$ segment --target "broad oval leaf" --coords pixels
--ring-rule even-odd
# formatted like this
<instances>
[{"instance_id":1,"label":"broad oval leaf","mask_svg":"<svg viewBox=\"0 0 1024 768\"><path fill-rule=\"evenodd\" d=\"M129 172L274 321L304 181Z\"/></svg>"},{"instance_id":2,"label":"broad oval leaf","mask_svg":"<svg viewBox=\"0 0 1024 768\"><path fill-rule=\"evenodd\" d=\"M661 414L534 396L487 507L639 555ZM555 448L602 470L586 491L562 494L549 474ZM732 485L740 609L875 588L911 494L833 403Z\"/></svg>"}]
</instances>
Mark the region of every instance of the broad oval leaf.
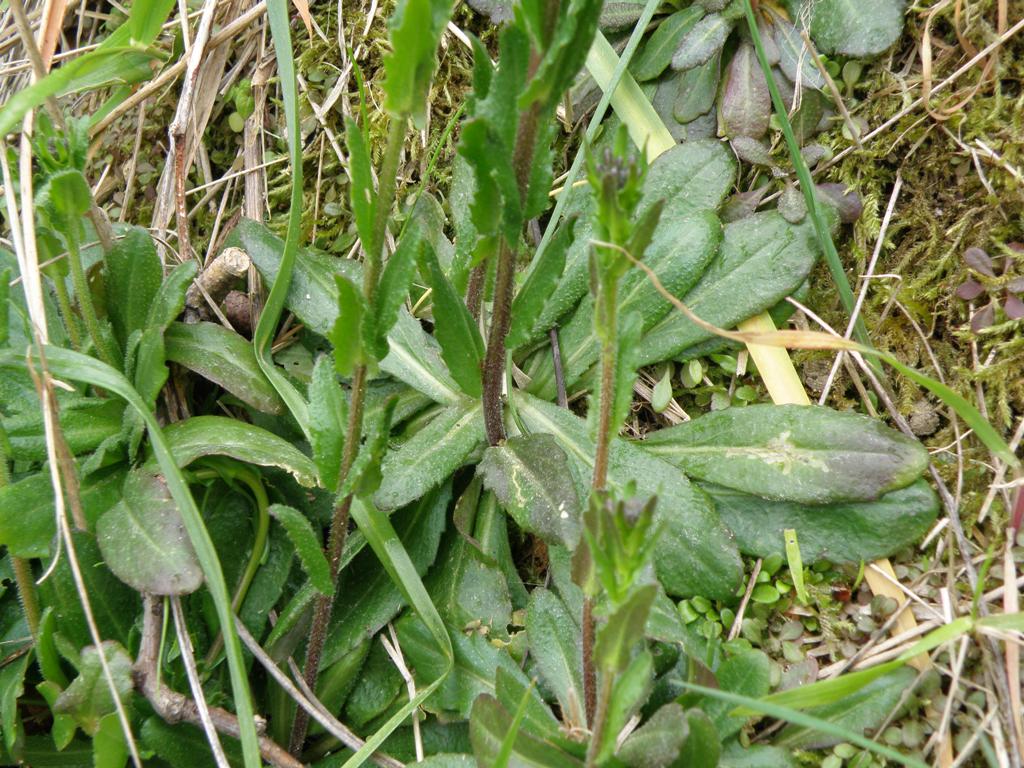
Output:
<instances>
[{"instance_id":1,"label":"broad oval leaf","mask_svg":"<svg viewBox=\"0 0 1024 768\"><path fill-rule=\"evenodd\" d=\"M711 496L723 521L735 534L740 551L748 555L760 557L785 556L784 530L796 529L802 558L807 562L826 560L833 563L858 563L890 556L913 544L930 528L938 513L938 499L926 481L921 479L904 488L884 494L877 501L808 505L785 501L771 501L720 486L702 483L701 487Z\"/></svg>"},{"instance_id":2,"label":"broad oval leaf","mask_svg":"<svg viewBox=\"0 0 1024 768\"><path fill-rule=\"evenodd\" d=\"M657 78L669 66L682 38L697 22L703 14L703 9L696 4L673 13L663 20L649 37L641 50L631 62L630 69L637 81L641 82Z\"/></svg>"},{"instance_id":3,"label":"broad oval leaf","mask_svg":"<svg viewBox=\"0 0 1024 768\"><path fill-rule=\"evenodd\" d=\"M120 579L138 591L159 595L178 595L190 593L198 589L203 580L202 571L177 507L164 480L157 474L142 469L131 473L125 481L122 500L101 516L97 523L97 541L108 567Z\"/></svg>"},{"instance_id":4,"label":"broad oval leaf","mask_svg":"<svg viewBox=\"0 0 1024 768\"><path fill-rule=\"evenodd\" d=\"M276 390L258 365L252 345L240 335L213 322L200 322L195 324L173 323L167 330L164 337L167 360L186 367L220 386L257 410L272 414L284 413L284 405Z\"/></svg>"},{"instance_id":5,"label":"broad oval leaf","mask_svg":"<svg viewBox=\"0 0 1024 768\"><path fill-rule=\"evenodd\" d=\"M168 425L164 430L164 436L173 457L179 467L187 466L197 459L208 455L225 455L249 464L278 467L288 472L303 486L312 487L316 485L318 473L312 461L286 440L260 427L234 419L220 416L198 416Z\"/></svg>"},{"instance_id":6,"label":"broad oval leaf","mask_svg":"<svg viewBox=\"0 0 1024 768\"><path fill-rule=\"evenodd\" d=\"M309 249L297 249L285 304L309 329L325 338L331 333L338 315L338 296L335 275L339 274L357 283L361 281L362 271L359 263L352 260L332 257ZM227 241L227 245L242 246L268 285L272 286L279 272L284 243L263 224L249 219L242 219Z\"/></svg>"},{"instance_id":7,"label":"broad oval leaf","mask_svg":"<svg viewBox=\"0 0 1024 768\"><path fill-rule=\"evenodd\" d=\"M735 52L727 69L720 104L720 121L721 133L730 138L744 136L758 139L766 133L772 110L771 99L768 86L752 45L744 41Z\"/></svg>"},{"instance_id":8,"label":"broad oval leaf","mask_svg":"<svg viewBox=\"0 0 1024 768\"><path fill-rule=\"evenodd\" d=\"M682 300L701 319L722 328L731 328L746 319L773 306L800 286L812 269L819 252L813 229L807 222L792 226L776 212L769 211L752 215L725 226L721 251L698 283ZM640 363L644 365L671 359L689 347L713 337L712 333L696 325L681 313L674 309L645 335L641 343Z\"/></svg>"},{"instance_id":9,"label":"broad oval leaf","mask_svg":"<svg viewBox=\"0 0 1024 768\"><path fill-rule=\"evenodd\" d=\"M486 488L492 491L504 507L522 529L535 533L550 543L559 543L573 549L579 541L580 531L581 504L565 453L552 436L541 434L514 436L501 445L488 447L478 467Z\"/></svg>"},{"instance_id":10,"label":"broad oval leaf","mask_svg":"<svg viewBox=\"0 0 1024 768\"><path fill-rule=\"evenodd\" d=\"M813 3L804 0L800 6L811 5L810 31L814 41L823 53L857 57L873 56L883 52L897 40L903 28L904 0L820 0Z\"/></svg>"},{"instance_id":11,"label":"broad oval leaf","mask_svg":"<svg viewBox=\"0 0 1024 768\"><path fill-rule=\"evenodd\" d=\"M650 165L644 183L644 193L636 214L639 219L658 201L669 201L670 211L682 216L696 216L699 212L713 210L719 206L733 186L737 164L731 152L717 140L696 140L683 143L659 155ZM566 253L566 262L561 280L534 324L534 337L550 328L575 307L588 292L590 240L593 236L591 220L593 205L588 196L581 199L579 219L575 227L574 238ZM671 215L663 213L659 229L672 230ZM653 244L647 251L649 259L653 251ZM659 237L656 229L655 240Z\"/></svg>"},{"instance_id":12,"label":"broad oval leaf","mask_svg":"<svg viewBox=\"0 0 1024 768\"><path fill-rule=\"evenodd\" d=\"M374 502L379 508L387 510L398 508L418 499L431 489L439 485L466 462L471 453L485 440L481 407L478 402L473 404L463 403L447 407L435 416L433 420L402 445L386 454L381 467L382 481L374 496Z\"/></svg>"},{"instance_id":13,"label":"broad oval leaf","mask_svg":"<svg viewBox=\"0 0 1024 768\"><path fill-rule=\"evenodd\" d=\"M687 70L705 64L710 58L721 50L734 25L733 21L718 13L712 13L705 16L693 26L681 40L672 59L672 68L679 70Z\"/></svg>"},{"instance_id":14,"label":"broad oval leaf","mask_svg":"<svg viewBox=\"0 0 1024 768\"><path fill-rule=\"evenodd\" d=\"M680 596L697 594L718 599L731 599L742 580L742 565L731 533L720 521L708 497L690 484L684 474L667 463L624 441L614 441L610 451L609 477L613 484L622 486L635 481L639 495L659 497L654 518L660 534L654 551L655 571L668 593ZM585 422L569 411L525 394L516 394L517 412L525 427L532 433L552 434L571 460L579 466L581 475L589 478L593 467L594 446Z\"/></svg>"},{"instance_id":15,"label":"broad oval leaf","mask_svg":"<svg viewBox=\"0 0 1024 768\"><path fill-rule=\"evenodd\" d=\"M643 444L645 449L685 471L689 476L771 499L812 504L873 500L889 491L905 487L926 469L929 457L922 445L874 419L852 412L842 412L816 406L763 404L710 412L690 421L651 433Z\"/></svg>"}]
</instances>

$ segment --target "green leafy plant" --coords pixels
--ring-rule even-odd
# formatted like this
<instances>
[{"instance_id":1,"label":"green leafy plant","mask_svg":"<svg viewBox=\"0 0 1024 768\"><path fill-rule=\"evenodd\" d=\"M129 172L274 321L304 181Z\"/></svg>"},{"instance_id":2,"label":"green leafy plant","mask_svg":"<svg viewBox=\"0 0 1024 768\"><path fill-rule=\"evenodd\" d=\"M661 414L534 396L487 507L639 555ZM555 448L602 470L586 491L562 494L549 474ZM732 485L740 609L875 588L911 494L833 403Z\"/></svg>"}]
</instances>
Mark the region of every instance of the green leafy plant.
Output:
<instances>
[{"instance_id":1,"label":"green leafy plant","mask_svg":"<svg viewBox=\"0 0 1024 768\"><path fill-rule=\"evenodd\" d=\"M783 199L778 209L734 215L737 160L723 143L694 135L661 153L629 146L629 128L588 131L583 185L570 176L549 217L556 155L571 145L556 119L588 58L596 71L611 51L598 29L649 21L658 7L579 0L523 0L504 10L494 49L473 38L473 92L460 123L448 197L450 223L424 186L401 182L409 128L425 129L440 42L453 8L443 0L401 0L390 19L380 99L361 98L344 131L348 215L360 246L349 259L303 247L300 107L287 8L268 2L291 173L283 240L262 222L242 220L224 244L243 249L270 290L251 340L228 328L182 315L196 264L165 270L148 231L119 225L109 247L87 246L95 201L85 178L84 125L45 126L37 144L36 231L48 266L44 310L53 327L49 345L37 345L32 323L38 311L8 279L17 261L3 253L0 338L0 539L18 590L0 592L7 638L32 638L0 673L0 722L5 760L87 762L120 768L137 751L157 765L188 765L190 750L222 751L229 765L346 765L426 758L424 765L650 766L793 765L788 748L848 742L906 765L919 763L862 735L880 724L910 682L904 661L964 633L1019 628L1019 616L964 619L927 636L894 662L800 689L775 693L770 659L747 639L724 640L744 595L744 555L778 561L750 591L754 604L815 599L803 567L826 559L838 567L888 555L919 538L937 517L924 448L868 416L816 407L758 405L748 392L668 429L648 414L630 431L638 368L663 365L655 412L667 408L676 364L695 386L704 377L702 358L722 348L719 332L769 310L782 316L786 298L804 286L827 239L832 198L805 185L806 218ZM674 65L679 97L715 99L718 67L727 67L716 118L739 158L751 163L770 121L771 101L751 92L772 41L784 76L816 85L796 28L776 5L701 2L666 16L638 50L642 28L626 48L638 79L653 81ZM842 3L807 6L812 37L829 55L864 56L888 46L893 4L876 3L883 24L858 31ZM7 128L83 72L68 65L0 110ZM110 52L139 55L157 33L133 9L128 30L90 60L99 67ZM963 410L981 440L1003 459L1014 459L992 427L952 393L910 372ZM66 386L55 389L59 446L33 379L44 368ZM753 717L788 720L775 745L750 745ZM25 732L33 687L48 707L49 739ZM47 461L57 455L66 486L56 498ZM247 85L232 92L235 114L248 118ZM857 696L856 719L836 704L841 696ZM736 24L745 9L753 20L750 42ZM805 118L779 122L791 142ZM606 66L612 82L631 64ZM374 130L386 136L376 165ZM624 94L644 98L626 75ZM791 580L773 577L786 558Z\"/></svg>"}]
</instances>

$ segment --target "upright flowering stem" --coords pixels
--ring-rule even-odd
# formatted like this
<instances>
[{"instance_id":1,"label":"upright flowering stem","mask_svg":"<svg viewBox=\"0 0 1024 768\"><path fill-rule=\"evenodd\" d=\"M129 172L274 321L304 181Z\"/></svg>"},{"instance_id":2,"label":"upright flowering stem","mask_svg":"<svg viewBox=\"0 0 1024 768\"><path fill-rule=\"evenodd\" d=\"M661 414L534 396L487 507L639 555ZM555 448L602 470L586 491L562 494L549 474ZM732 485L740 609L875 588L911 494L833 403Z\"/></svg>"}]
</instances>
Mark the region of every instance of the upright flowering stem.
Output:
<instances>
[{"instance_id":1,"label":"upright flowering stem","mask_svg":"<svg viewBox=\"0 0 1024 768\"><path fill-rule=\"evenodd\" d=\"M397 169L405 138L407 118L391 118L384 158L378 178L378 194L372 241L364 244L363 295L371 307L379 283L386 231L396 194ZM364 409L369 376L366 364L356 366L353 374L345 446L340 467L338 487L343 485L357 457L362 436ZM310 689L315 691L323 649L329 627L333 604L333 596L321 595L316 600L303 671L304 678ZM334 509L328 538L327 553L331 579L336 594L341 557L346 540L353 497L348 494L339 500ZM290 752L297 756L301 751L308 727L308 713L300 708L296 713L289 744Z\"/></svg>"}]
</instances>

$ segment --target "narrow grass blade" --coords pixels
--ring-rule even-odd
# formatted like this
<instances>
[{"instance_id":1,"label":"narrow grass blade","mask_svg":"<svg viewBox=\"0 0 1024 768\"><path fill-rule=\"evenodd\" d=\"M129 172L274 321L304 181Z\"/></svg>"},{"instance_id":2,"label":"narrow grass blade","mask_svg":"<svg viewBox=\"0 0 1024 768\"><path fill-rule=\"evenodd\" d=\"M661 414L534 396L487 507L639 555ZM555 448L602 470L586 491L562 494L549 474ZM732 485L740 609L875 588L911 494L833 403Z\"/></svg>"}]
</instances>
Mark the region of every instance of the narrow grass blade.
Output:
<instances>
[{"instance_id":1,"label":"narrow grass blade","mask_svg":"<svg viewBox=\"0 0 1024 768\"><path fill-rule=\"evenodd\" d=\"M302 206L302 163L296 73L290 36L287 0L267 0L267 13L274 45L286 121L291 173L290 205L286 235L278 273L267 299L253 336L253 343L258 363L283 400L310 443L308 405L300 393L274 364L270 349L271 343L283 310L294 267L300 233Z\"/></svg>"},{"instance_id":2,"label":"narrow grass blade","mask_svg":"<svg viewBox=\"0 0 1024 768\"><path fill-rule=\"evenodd\" d=\"M428 629L448 663L443 673L423 689L366 740L365 744L341 768L354 768L363 764L394 730L402 724L443 682L454 665L454 653L449 635L442 619L421 580L406 550L386 515L378 510L366 499L356 499L352 506L351 515L390 577L402 592L409 604Z\"/></svg>"},{"instance_id":3,"label":"narrow grass blade","mask_svg":"<svg viewBox=\"0 0 1024 768\"><path fill-rule=\"evenodd\" d=\"M779 120L789 153L797 175L815 231L845 310L852 315L855 304L855 298L832 238L822 210L815 193L815 186L808 167L800 152L800 147L788 117L788 112L772 73L763 44L750 0L742 0L748 26L760 65L766 79L775 113ZM869 344L870 340L863 320L859 315L855 320L853 332L855 338L863 344Z\"/></svg>"},{"instance_id":4,"label":"narrow grass blade","mask_svg":"<svg viewBox=\"0 0 1024 768\"><path fill-rule=\"evenodd\" d=\"M795 529L785 529L784 534L787 560L797 597L800 602L806 604L810 601L803 578L803 562Z\"/></svg>"},{"instance_id":5,"label":"narrow grass blade","mask_svg":"<svg viewBox=\"0 0 1024 768\"><path fill-rule=\"evenodd\" d=\"M995 429L982 415L975 406L944 384L911 367L904 364L890 354L869 348L861 349L861 353L878 356L908 378L928 390L956 412L968 425L985 446L1009 466L1017 470L1022 466L1020 461Z\"/></svg>"},{"instance_id":6,"label":"narrow grass blade","mask_svg":"<svg viewBox=\"0 0 1024 768\"><path fill-rule=\"evenodd\" d=\"M743 706L745 710L749 710L802 726L856 745L903 766L910 768L927 768L927 764L876 742L860 734L816 717L764 700L755 699L745 696L685 682L681 682L684 688L709 697L730 703Z\"/></svg>"},{"instance_id":7,"label":"narrow grass blade","mask_svg":"<svg viewBox=\"0 0 1024 768\"><path fill-rule=\"evenodd\" d=\"M834 703L856 692L874 680L942 644L958 638L973 629L976 624L970 617L962 617L927 634L894 660L866 669L848 673L844 675L772 694L760 700L763 703L782 706L798 710ZM750 714L755 711L761 711L752 706L743 706L738 714Z\"/></svg>"},{"instance_id":8,"label":"narrow grass blade","mask_svg":"<svg viewBox=\"0 0 1024 768\"><path fill-rule=\"evenodd\" d=\"M235 706L241 731L241 740L246 768L259 768L261 762L247 672L231 609L231 600L215 548L186 482L173 457L155 417L126 378L110 366L84 354L47 345L44 351L48 367L53 375L89 384L120 396L139 413L147 428L153 452L181 514L185 527L197 556L215 607L224 637ZM8 350L0 351L0 368L24 369L25 359Z\"/></svg>"}]
</instances>

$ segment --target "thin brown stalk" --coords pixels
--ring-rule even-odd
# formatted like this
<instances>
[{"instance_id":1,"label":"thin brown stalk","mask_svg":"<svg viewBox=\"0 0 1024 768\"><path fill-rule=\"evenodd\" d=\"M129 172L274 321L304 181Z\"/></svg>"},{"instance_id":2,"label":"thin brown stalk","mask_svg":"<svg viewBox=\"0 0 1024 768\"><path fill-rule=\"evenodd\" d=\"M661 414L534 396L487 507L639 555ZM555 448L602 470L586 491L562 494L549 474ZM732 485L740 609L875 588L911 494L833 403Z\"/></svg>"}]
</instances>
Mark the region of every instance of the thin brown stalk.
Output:
<instances>
[{"instance_id":1,"label":"thin brown stalk","mask_svg":"<svg viewBox=\"0 0 1024 768\"><path fill-rule=\"evenodd\" d=\"M505 379L506 347L505 342L511 320L511 315L516 259L516 249L503 239L498 251L492 311L482 375L483 395L483 413L487 438L490 445L496 445L505 439L502 397ZM540 115L539 104L535 104L519 117L512 164L515 171L521 200L525 200L533 161ZM548 12L553 6L557 12L557 2L548 3ZM533 61L530 68L532 73L537 63Z\"/></svg>"},{"instance_id":2,"label":"thin brown stalk","mask_svg":"<svg viewBox=\"0 0 1024 768\"><path fill-rule=\"evenodd\" d=\"M604 329L601 352L601 373L599 391L599 419L592 488L596 491L603 491L607 485L608 459L611 439L614 426L611 422L614 408L615 386L615 372L617 353L617 285L612 281L606 285L602 285L595 310L598 315L598 326Z\"/></svg>"},{"instance_id":3,"label":"thin brown stalk","mask_svg":"<svg viewBox=\"0 0 1024 768\"><path fill-rule=\"evenodd\" d=\"M143 628L139 651L133 670L133 677L136 688L144 695L157 714L169 724L184 722L199 726L203 723L196 702L188 697L169 688L161 682L159 671L159 659L160 639L163 617L163 601L151 595L143 594ZM262 733L262 723L258 723L258 742L262 758L276 768L303 768L302 764L271 739ZM219 707L208 707L210 721L217 732L238 739L241 735L238 719L234 714Z\"/></svg>"},{"instance_id":4,"label":"thin brown stalk","mask_svg":"<svg viewBox=\"0 0 1024 768\"><path fill-rule=\"evenodd\" d=\"M398 166L405 138L407 119L392 119L378 182L377 206L371 243L364 243L364 296L371 305L377 289L387 228L396 194ZM344 451L337 486L342 488L356 459L362 437L364 404L368 382L368 372L365 364L355 368L351 386L351 399ZM323 648L327 635L333 604L333 596L319 596L316 602L303 671L304 679L310 690L315 691ZM329 534L327 551L332 583L337 593L340 561L347 536L352 497L349 493L335 506ZM309 718L306 710L298 709L289 742L290 751L294 756L300 752L305 741Z\"/></svg>"},{"instance_id":5,"label":"thin brown stalk","mask_svg":"<svg viewBox=\"0 0 1024 768\"><path fill-rule=\"evenodd\" d=\"M37 638L38 634L40 618L40 610L30 561L19 557L12 557L10 558L14 574L18 597L29 631L33 638Z\"/></svg>"},{"instance_id":6,"label":"thin brown stalk","mask_svg":"<svg viewBox=\"0 0 1024 768\"><path fill-rule=\"evenodd\" d=\"M602 676L601 689L597 701L597 708L593 718L593 729L585 760L585 768L591 768L596 766L607 726L609 705L611 697L614 680L611 675L606 674Z\"/></svg>"},{"instance_id":7,"label":"thin brown stalk","mask_svg":"<svg viewBox=\"0 0 1024 768\"><path fill-rule=\"evenodd\" d=\"M305 710L335 738L347 747L356 751L364 746L365 742L333 716L306 685L301 672L289 655L288 661L290 670L295 678L295 683L281 670L270 656L259 644L237 616L235 622L239 637L256 659L299 706ZM401 762L384 753L373 753L370 760L383 768L403 768Z\"/></svg>"},{"instance_id":8,"label":"thin brown stalk","mask_svg":"<svg viewBox=\"0 0 1024 768\"><path fill-rule=\"evenodd\" d=\"M192 644L187 628L179 597L174 595L171 599L171 605L176 634L183 663L186 669L186 673L194 698L198 715L218 768L228 768L228 761L211 716L196 666Z\"/></svg>"},{"instance_id":9,"label":"thin brown stalk","mask_svg":"<svg viewBox=\"0 0 1024 768\"><path fill-rule=\"evenodd\" d=\"M475 320L479 321L480 317L485 283L486 281L486 265L482 263L474 267L470 274L466 300L467 305L472 316Z\"/></svg>"}]
</instances>

